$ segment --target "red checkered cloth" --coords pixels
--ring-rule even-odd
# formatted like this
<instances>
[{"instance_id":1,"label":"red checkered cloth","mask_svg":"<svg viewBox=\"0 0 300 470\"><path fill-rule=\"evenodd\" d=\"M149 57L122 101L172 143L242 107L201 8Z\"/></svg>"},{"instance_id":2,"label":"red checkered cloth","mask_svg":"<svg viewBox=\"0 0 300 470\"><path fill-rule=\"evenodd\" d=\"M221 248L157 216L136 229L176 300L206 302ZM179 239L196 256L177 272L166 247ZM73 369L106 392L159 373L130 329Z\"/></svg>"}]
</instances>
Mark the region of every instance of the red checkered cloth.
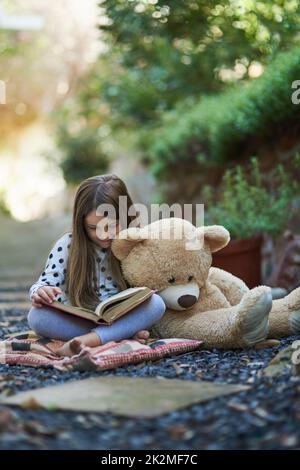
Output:
<instances>
[{"instance_id":1,"label":"red checkered cloth","mask_svg":"<svg viewBox=\"0 0 300 470\"><path fill-rule=\"evenodd\" d=\"M180 338L158 339L149 339L146 344L142 344L137 341L128 339L118 342L110 342L95 348L84 347L79 354L69 357L61 357L56 354L56 350L65 344L61 341L38 337L34 332L29 331L15 335L6 340L0 342L0 364L17 365L39 367L53 367L63 371L72 370L86 371L89 370L101 370L112 369L127 365L157 360L164 357L186 353L200 348L203 342L202 341Z\"/></svg>"}]
</instances>

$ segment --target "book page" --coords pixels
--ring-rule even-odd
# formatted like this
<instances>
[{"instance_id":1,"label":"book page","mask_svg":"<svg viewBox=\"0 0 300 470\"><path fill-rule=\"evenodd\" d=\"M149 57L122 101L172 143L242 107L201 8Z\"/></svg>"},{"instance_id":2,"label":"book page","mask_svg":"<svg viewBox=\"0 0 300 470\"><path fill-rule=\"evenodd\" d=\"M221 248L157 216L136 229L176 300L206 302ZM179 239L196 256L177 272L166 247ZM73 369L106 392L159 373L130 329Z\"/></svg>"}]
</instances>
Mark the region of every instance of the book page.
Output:
<instances>
[{"instance_id":1,"label":"book page","mask_svg":"<svg viewBox=\"0 0 300 470\"><path fill-rule=\"evenodd\" d=\"M84 312L95 315L95 313L93 310L84 308L82 307L73 306L68 304L65 304L61 302L54 300L50 306L57 308L61 310L73 313L73 311L76 315L76 312Z\"/></svg>"},{"instance_id":2,"label":"book page","mask_svg":"<svg viewBox=\"0 0 300 470\"><path fill-rule=\"evenodd\" d=\"M118 293L99 303L95 310L95 311L88 309L73 306L56 301L52 302L48 307L56 308L60 310L92 321L99 324L102 322L109 324L117 318L133 308L141 302L142 298L146 298L156 292L144 286L142 287L129 288Z\"/></svg>"},{"instance_id":3,"label":"book page","mask_svg":"<svg viewBox=\"0 0 300 470\"><path fill-rule=\"evenodd\" d=\"M143 301L150 297L154 292L148 288L147 290L138 292L131 297L118 302L116 304L112 304L108 307L102 312L101 318L109 324L116 320L118 318L134 308L134 307L138 305Z\"/></svg>"},{"instance_id":4,"label":"book page","mask_svg":"<svg viewBox=\"0 0 300 470\"><path fill-rule=\"evenodd\" d=\"M97 306L95 310L95 314L100 317L104 310L106 309L113 304L118 303L125 299L129 298L135 294L140 291L146 290L149 288L143 287L136 287L134 288L129 288L122 291L112 296L111 296L103 301Z\"/></svg>"}]
</instances>

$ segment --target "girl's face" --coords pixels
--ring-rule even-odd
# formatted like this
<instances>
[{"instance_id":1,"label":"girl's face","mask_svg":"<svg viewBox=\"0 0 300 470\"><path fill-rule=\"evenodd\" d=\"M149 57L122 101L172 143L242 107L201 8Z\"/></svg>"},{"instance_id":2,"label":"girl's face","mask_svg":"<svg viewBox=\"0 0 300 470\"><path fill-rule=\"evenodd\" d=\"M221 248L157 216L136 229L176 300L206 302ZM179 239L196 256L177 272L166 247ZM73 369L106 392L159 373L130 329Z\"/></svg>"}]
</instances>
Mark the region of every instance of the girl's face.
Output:
<instances>
[{"instance_id":1,"label":"girl's face","mask_svg":"<svg viewBox=\"0 0 300 470\"><path fill-rule=\"evenodd\" d=\"M86 216L84 221L86 232L90 240L92 240L94 243L102 248L109 248L115 235L119 233L120 229L119 220L109 219L105 216L96 215L96 210L92 211Z\"/></svg>"}]
</instances>

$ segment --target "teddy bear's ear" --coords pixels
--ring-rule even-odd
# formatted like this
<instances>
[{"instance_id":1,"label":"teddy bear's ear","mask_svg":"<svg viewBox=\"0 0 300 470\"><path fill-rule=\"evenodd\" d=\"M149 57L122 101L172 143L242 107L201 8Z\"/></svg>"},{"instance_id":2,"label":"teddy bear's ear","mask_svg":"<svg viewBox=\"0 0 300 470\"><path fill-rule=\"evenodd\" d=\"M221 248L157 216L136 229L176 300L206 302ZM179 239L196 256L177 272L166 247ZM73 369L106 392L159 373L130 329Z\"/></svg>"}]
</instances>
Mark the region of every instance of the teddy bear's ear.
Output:
<instances>
[{"instance_id":1,"label":"teddy bear's ear","mask_svg":"<svg viewBox=\"0 0 300 470\"><path fill-rule=\"evenodd\" d=\"M230 240L230 235L227 229L222 226L216 225L211 225L213 226L199 227L197 228L198 236L199 238L204 236L204 241L208 243L212 253L220 250L228 244Z\"/></svg>"},{"instance_id":2,"label":"teddy bear's ear","mask_svg":"<svg viewBox=\"0 0 300 470\"><path fill-rule=\"evenodd\" d=\"M131 227L120 231L116 238L112 242L111 249L116 258L121 261L127 257L130 252L136 244L141 242L147 238L143 230L137 227Z\"/></svg>"}]
</instances>

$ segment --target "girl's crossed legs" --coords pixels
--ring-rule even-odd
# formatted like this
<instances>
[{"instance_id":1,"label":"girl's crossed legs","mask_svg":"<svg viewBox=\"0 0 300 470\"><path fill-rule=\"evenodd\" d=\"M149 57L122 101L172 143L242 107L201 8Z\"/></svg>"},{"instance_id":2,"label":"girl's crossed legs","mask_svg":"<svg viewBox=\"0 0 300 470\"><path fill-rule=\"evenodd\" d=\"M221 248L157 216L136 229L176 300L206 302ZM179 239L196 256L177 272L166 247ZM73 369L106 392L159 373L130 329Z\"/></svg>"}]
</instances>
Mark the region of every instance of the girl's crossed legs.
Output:
<instances>
[{"instance_id":1,"label":"girl's crossed legs","mask_svg":"<svg viewBox=\"0 0 300 470\"><path fill-rule=\"evenodd\" d=\"M94 323L88 320L77 317L50 307L45 306L38 308L32 307L28 314L28 322L31 329L40 336L46 337L63 341L69 341L75 338L95 332L99 339L99 343L104 344L110 341L118 341L132 337L138 332L149 329L163 316L166 308L165 303L158 294L154 294L143 303L133 309L127 314L115 322L111 325L100 325L95 327ZM67 348L61 350L63 354L70 355L77 352L81 345L74 342L74 350L71 349L68 354Z\"/></svg>"}]
</instances>

